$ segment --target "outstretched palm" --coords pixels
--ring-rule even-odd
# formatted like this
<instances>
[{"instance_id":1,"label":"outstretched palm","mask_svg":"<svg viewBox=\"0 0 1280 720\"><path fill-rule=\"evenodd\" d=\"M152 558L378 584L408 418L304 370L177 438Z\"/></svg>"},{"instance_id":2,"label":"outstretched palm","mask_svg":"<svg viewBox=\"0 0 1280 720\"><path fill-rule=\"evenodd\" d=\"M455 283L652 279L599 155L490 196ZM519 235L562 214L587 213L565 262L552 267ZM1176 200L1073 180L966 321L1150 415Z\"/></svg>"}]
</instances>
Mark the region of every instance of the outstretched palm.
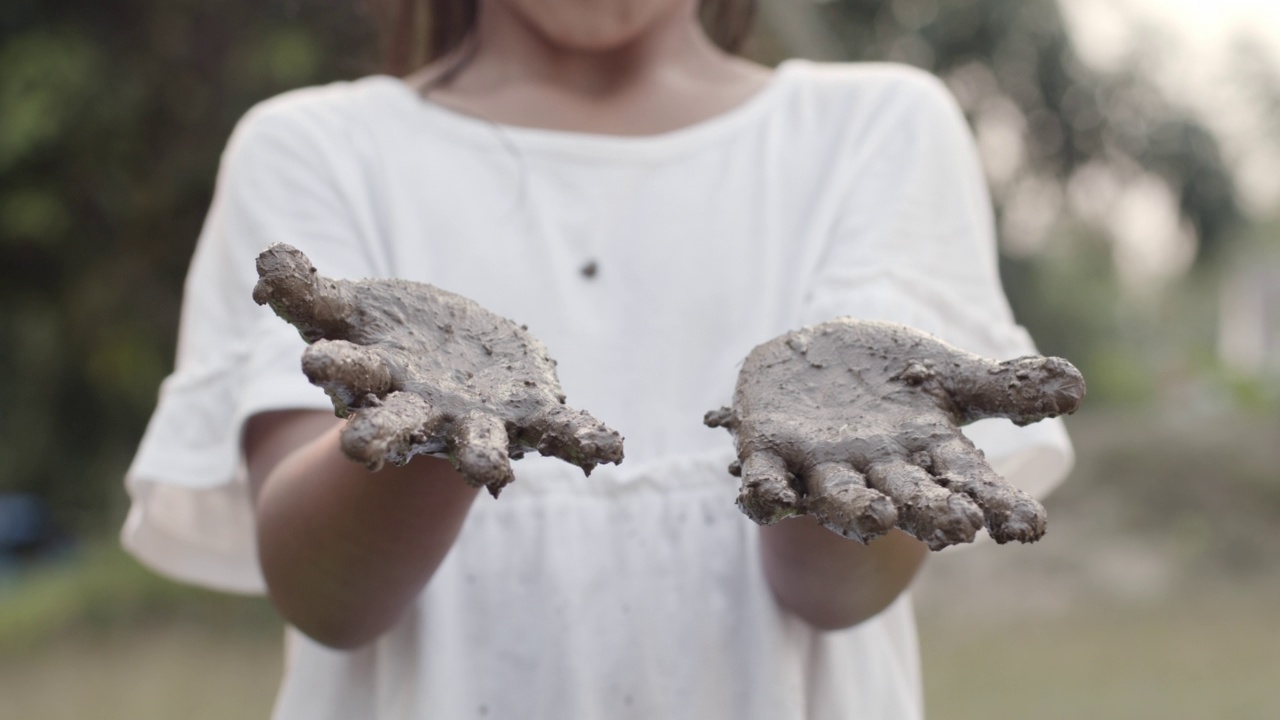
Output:
<instances>
[{"instance_id":1,"label":"outstretched palm","mask_svg":"<svg viewBox=\"0 0 1280 720\"><path fill-rule=\"evenodd\" d=\"M301 363L307 377L331 396L338 416L350 418L341 435L344 453L376 470L386 461L402 464L415 454L446 452L468 482L496 493L514 478L509 461L532 449L568 461L589 473L599 463L620 463L623 457L622 436L588 414L567 408L548 350L523 327L486 310L470 300L428 285L401 280L332 280L318 276L306 256L289 245L274 244L257 258L259 279L252 296L296 327L309 344Z\"/></svg>"},{"instance_id":2,"label":"outstretched palm","mask_svg":"<svg viewBox=\"0 0 1280 720\"><path fill-rule=\"evenodd\" d=\"M753 349L740 372L733 407L707 413L706 424L727 427L734 435L739 460L730 470L743 478L738 504L757 523L769 524L790 515L809 514L841 535L865 542L897 526L936 549L971 540L984 522L996 542L1033 542L1044 534L1046 518L1042 505L998 476L978 449L958 430L960 425L983 418L1002 417L1021 425L1075 411L1085 393L1084 381L1073 365L1059 358L1028 357L997 363L958 349L920 331L896 324L842 319L785 334Z\"/></svg>"}]
</instances>

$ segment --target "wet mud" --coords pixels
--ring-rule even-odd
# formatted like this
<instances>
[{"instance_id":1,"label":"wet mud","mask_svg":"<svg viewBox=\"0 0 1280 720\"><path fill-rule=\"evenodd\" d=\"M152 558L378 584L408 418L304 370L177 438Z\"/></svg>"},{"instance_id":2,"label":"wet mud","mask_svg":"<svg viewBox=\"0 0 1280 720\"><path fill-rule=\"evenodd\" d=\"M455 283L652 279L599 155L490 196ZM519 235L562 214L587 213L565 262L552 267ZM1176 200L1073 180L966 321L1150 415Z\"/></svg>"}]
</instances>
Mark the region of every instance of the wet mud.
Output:
<instances>
[{"instance_id":1,"label":"wet mud","mask_svg":"<svg viewBox=\"0 0 1280 720\"><path fill-rule=\"evenodd\" d=\"M494 496L514 478L510 462L531 451L560 458L589 472L598 464L623 461L623 437L588 413L567 407L549 351L527 329L482 308L473 301L430 285L395 279L349 281L321 278L304 254L289 245L274 244L256 259L259 278L252 297L295 327L309 344L302 358L302 369L311 382L328 392L338 416L349 419L342 433L342 448L349 457L377 470L385 461L401 465L419 453L446 453L470 484L487 487Z\"/></svg>"},{"instance_id":2,"label":"wet mud","mask_svg":"<svg viewBox=\"0 0 1280 720\"><path fill-rule=\"evenodd\" d=\"M1007 418L1020 426L1077 410L1086 392L1083 377L1069 362L1059 358L1033 356L998 362L960 350L926 333L898 324L844 318L782 335L752 350L740 372L732 406L707 413L706 425L727 428L734 436L738 459L729 470L743 479L738 505L755 522L768 525L786 517L806 513L845 537L865 542L897 526L937 550L972 540L983 525L997 542L1035 542L1045 533L1047 517L1041 504L997 475L977 448L961 433L959 426L982 418Z\"/></svg>"}]
</instances>

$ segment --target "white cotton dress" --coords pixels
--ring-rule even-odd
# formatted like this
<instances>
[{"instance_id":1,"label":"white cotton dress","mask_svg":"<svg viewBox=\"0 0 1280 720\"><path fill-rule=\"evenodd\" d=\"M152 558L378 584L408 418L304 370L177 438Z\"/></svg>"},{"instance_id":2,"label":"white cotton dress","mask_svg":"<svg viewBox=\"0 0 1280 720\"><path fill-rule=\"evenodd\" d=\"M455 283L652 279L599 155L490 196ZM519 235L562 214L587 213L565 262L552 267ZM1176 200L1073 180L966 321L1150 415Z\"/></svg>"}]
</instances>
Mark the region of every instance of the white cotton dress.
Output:
<instances>
[{"instance_id":1,"label":"white cotton dress","mask_svg":"<svg viewBox=\"0 0 1280 720\"><path fill-rule=\"evenodd\" d=\"M828 65L794 61L783 64L767 87L741 107L692 127L651 137L616 137L499 126L426 102L397 79L381 76L292 92L259 105L238 125L223 159L215 197L187 279L177 360L126 481L133 502L122 540L140 560L166 575L206 586L253 594L263 591L238 440L243 420L267 409L331 407L298 369L303 343L288 325L251 301L255 256L278 240L302 248L323 274L338 277L397 277L437 284L525 325L551 349L570 405L588 410L625 434L626 461L584 477L576 467L535 456L515 462L516 480L497 501L481 496L437 574L397 626L362 650L335 652L289 630L284 680L275 711L277 720L613 720L913 719L923 716L918 650L909 595L854 629L820 633L778 607L761 572L756 528L735 508L731 437L702 425L703 413L729 403L740 362L754 346L790 329L844 315L904 322L988 357L1007 358L1035 352L1028 335L1015 324L999 284L990 200L964 119L942 84L922 72L890 65ZM1003 420L979 422L967 429L1000 472L1036 496L1062 479L1071 462L1070 445L1058 420L1019 429Z\"/></svg>"}]
</instances>

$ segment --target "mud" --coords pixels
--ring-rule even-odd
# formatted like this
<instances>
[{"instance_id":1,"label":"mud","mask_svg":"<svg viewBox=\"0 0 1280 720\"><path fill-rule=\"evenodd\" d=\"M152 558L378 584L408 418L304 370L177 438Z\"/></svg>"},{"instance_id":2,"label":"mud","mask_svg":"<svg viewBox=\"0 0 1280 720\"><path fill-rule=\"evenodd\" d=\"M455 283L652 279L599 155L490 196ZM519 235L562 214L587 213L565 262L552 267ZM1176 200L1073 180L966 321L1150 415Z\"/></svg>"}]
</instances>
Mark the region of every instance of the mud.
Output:
<instances>
[{"instance_id":1,"label":"mud","mask_svg":"<svg viewBox=\"0 0 1280 720\"><path fill-rule=\"evenodd\" d=\"M623 461L623 437L587 413L568 408L548 350L523 327L486 310L467 298L424 284L392 279L350 281L321 278L304 254L289 245L274 244L256 259L259 278L252 297L295 327L309 344L301 359L305 376L331 396L337 416L349 418L342 432L342 448L348 456L376 470L386 461L401 465L419 453L446 453L470 484L487 487L494 496L514 478L510 462L531 451L564 459L589 473L597 464Z\"/></svg>"},{"instance_id":2,"label":"mud","mask_svg":"<svg viewBox=\"0 0 1280 720\"><path fill-rule=\"evenodd\" d=\"M755 522L768 525L788 516L807 513L843 536L865 542L897 526L936 549L971 541L984 524L996 542L1034 542L1044 534L1047 520L1043 506L993 472L980 451L961 432L959 426L982 418L1003 417L1021 425L1076 411L1085 395L1084 379L1070 363L1059 358L1033 356L998 363L958 349L925 333L902 325L845 318L785 334L753 349L740 372L732 406L707 413L706 424L731 430L739 459L729 470L743 478L738 505Z\"/></svg>"}]
</instances>

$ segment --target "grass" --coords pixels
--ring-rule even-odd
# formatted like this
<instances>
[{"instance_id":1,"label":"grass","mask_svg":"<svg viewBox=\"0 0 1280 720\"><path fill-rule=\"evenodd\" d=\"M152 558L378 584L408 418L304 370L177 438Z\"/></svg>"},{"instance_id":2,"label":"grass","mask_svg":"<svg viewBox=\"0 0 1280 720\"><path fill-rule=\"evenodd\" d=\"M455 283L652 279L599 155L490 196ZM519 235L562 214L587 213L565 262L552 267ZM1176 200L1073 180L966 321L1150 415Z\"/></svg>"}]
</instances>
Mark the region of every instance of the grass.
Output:
<instances>
[{"instance_id":1,"label":"grass","mask_svg":"<svg viewBox=\"0 0 1280 720\"><path fill-rule=\"evenodd\" d=\"M239 628L242 632L280 627L267 601L205 591L173 583L152 573L125 554L113 538L89 542L69 556L12 577L0 577L0 662L14 655L23 655L67 635L102 633L154 623L186 619L195 625Z\"/></svg>"},{"instance_id":2,"label":"grass","mask_svg":"<svg viewBox=\"0 0 1280 720\"><path fill-rule=\"evenodd\" d=\"M1175 407L1165 414L1092 413L1069 419L1080 460L1075 475L1049 500L1050 530L1036 545L979 548L932 562L920 592L922 650L930 720L1052 720L1065 719L1184 720L1280 718L1280 442L1280 419L1236 414L1195 416Z\"/></svg>"},{"instance_id":3,"label":"grass","mask_svg":"<svg viewBox=\"0 0 1280 720\"><path fill-rule=\"evenodd\" d=\"M12 655L0 660L0 717L40 720L173 720L212 720L268 718L281 671L281 636L276 633L227 632L222 628L199 625L190 620L173 620L152 626L140 626L124 631L91 632L61 637L19 657Z\"/></svg>"},{"instance_id":4,"label":"grass","mask_svg":"<svg viewBox=\"0 0 1280 720\"><path fill-rule=\"evenodd\" d=\"M921 632L930 720L1052 720L1072 718L1143 720L1259 719L1280 717L1280 643L1275 642L1280 586L1251 587L1221 578L1192 592L1134 601L1095 601L1008 617L953 603L922 603ZM280 628L263 603L185 589L151 576L110 546L87 551L79 560L29 578L20 591L0 596L0 718L139 720L267 717L281 671Z\"/></svg>"},{"instance_id":5,"label":"grass","mask_svg":"<svg viewBox=\"0 0 1280 720\"><path fill-rule=\"evenodd\" d=\"M1081 608L1049 618L1024 617L1013 623L964 623L956 616L924 615L921 620L927 701L930 720L1143 720L1268 719L1280 717L1280 646L1275 642L1277 594L1265 598L1257 593L1234 595L1222 587L1209 595L1146 605ZM125 720L267 718L281 671L281 637L258 624L222 626L189 616L110 629L85 630L53 639L26 653L0 658L0 718Z\"/></svg>"},{"instance_id":6,"label":"grass","mask_svg":"<svg viewBox=\"0 0 1280 720\"><path fill-rule=\"evenodd\" d=\"M1254 418L1191 427L1095 416L1074 427L1082 471L1050 501L1051 533L1035 546L978 549L933 563L920 591L922 652L929 720L1182 720L1280 718L1280 488L1275 469L1280 466L1280 421ZM0 577L0 718L128 720L267 718L281 671L281 626L266 603L185 588L151 575L108 540L86 546L75 556L10 582Z\"/></svg>"},{"instance_id":7,"label":"grass","mask_svg":"<svg viewBox=\"0 0 1280 720\"><path fill-rule=\"evenodd\" d=\"M1280 648L1275 608L1280 606L1280 593L1238 594L1227 586L1193 598L1172 598L1158 603L1081 608L1053 618L1024 618L1010 624L964 624L954 617L922 617L920 627L930 720L1077 720L1142 720L1271 719L1280 717Z\"/></svg>"},{"instance_id":8,"label":"grass","mask_svg":"<svg viewBox=\"0 0 1280 720\"><path fill-rule=\"evenodd\" d=\"M125 720L267 718L281 673L282 637L281 626L266 601L207 592L169 582L140 567L112 539L88 543L73 555L0 583L0 718Z\"/></svg>"}]
</instances>

